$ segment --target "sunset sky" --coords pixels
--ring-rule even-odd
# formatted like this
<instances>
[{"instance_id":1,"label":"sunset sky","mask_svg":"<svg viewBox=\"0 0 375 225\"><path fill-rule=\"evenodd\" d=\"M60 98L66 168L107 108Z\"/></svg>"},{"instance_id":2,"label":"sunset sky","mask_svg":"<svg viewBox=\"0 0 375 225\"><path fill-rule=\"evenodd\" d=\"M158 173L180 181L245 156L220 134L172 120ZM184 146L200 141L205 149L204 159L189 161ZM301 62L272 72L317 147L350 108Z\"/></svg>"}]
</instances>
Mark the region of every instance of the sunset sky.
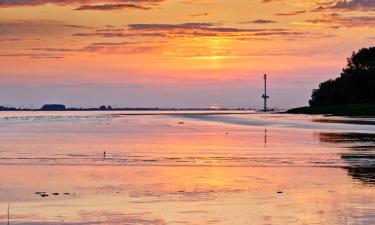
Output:
<instances>
[{"instance_id":1,"label":"sunset sky","mask_svg":"<svg viewBox=\"0 0 375 225\"><path fill-rule=\"evenodd\" d=\"M262 107L262 74L267 73L270 77L270 106L284 108L307 104L311 92L321 81L338 76L352 50L375 45L375 0L334 1L330 0L99 0L0 0L0 105L38 107L45 103L61 103L70 106L97 106L104 104L121 107L207 107L218 105L225 107Z\"/></svg>"}]
</instances>

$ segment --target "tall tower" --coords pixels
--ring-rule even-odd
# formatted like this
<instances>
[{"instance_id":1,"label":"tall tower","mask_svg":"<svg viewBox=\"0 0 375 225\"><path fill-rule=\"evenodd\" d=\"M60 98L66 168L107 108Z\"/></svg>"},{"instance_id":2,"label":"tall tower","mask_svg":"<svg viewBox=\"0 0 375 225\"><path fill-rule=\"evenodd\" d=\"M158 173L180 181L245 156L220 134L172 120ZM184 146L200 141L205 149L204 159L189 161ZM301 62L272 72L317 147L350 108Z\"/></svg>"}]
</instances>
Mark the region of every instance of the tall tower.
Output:
<instances>
[{"instance_id":1,"label":"tall tower","mask_svg":"<svg viewBox=\"0 0 375 225\"><path fill-rule=\"evenodd\" d=\"M267 98L268 100L269 96L267 96L267 74L264 74L264 95L263 93L262 97L264 100L264 107L263 111L267 112L265 111L269 110L267 108Z\"/></svg>"}]
</instances>

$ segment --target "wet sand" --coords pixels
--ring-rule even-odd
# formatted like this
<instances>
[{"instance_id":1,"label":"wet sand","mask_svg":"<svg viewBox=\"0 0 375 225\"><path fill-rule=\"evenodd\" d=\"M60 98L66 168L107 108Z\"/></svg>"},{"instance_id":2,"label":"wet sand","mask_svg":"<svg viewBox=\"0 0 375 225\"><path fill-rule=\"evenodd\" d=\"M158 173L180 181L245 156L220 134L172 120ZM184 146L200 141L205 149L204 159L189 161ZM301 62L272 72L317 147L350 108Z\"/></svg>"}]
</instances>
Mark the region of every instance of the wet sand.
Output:
<instances>
[{"instance_id":1,"label":"wet sand","mask_svg":"<svg viewBox=\"0 0 375 225\"><path fill-rule=\"evenodd\" d=\"M77 112L50 114L26 113L0 115L0 223L6 223L8 202L10 206L10 224L373 224L375 220L375 207L374 152L375 139L372 125L367 123L338 123L337 120L346 118L323 118L318 116L249 114L215 115L199 114L135 115L87 112ZM325 120L333 119L332 123Z\"/></svg>"}]
</instances>

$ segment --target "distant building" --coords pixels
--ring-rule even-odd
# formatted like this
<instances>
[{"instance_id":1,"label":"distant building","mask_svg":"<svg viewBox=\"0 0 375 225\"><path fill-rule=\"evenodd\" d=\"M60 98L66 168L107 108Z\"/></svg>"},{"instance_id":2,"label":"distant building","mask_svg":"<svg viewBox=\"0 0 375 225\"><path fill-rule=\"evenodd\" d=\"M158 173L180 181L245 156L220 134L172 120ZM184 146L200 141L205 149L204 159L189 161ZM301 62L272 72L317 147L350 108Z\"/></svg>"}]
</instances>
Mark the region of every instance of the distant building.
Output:
<instances>
[{"instance_id":1,"label":"distant building","mask_svg":"<svg viewBox=\"0 0 375 225\"><path fill-rule=\"evenodd\" d=\"M107 110L107 107L104 105L103 105L99 107L99 110Z\"/></svg>"},{"instance_id":2,"label":"distant building","mask_svg":"<svg viewBox=\"0 0 375 225\"><path fill-rule=\"evenodd\" d=\"M112 110L112 106L110 105L108 105L108 107L104 105L101 106L97 109L102 110Z\"/></svg>"},{"instance_id":3,"label":"distant building","mask_svg":"<svg viewBox=\"0 0 375 225\"><path fill-rule=\"evenodd\" d=\"M14 107L0 106L0 111L15 111L18 109Z\"/></svg>"},{"instance_id":4,"label":"distant building","mask_svg":"<svg viewBox=\"0 0 375 225\"><path fill-rule=\"evenodd\" d=\"M65 105L59 104L46 104L40 109L43 111L64 111L66 109Z\"/></svg>"}]
</instances>

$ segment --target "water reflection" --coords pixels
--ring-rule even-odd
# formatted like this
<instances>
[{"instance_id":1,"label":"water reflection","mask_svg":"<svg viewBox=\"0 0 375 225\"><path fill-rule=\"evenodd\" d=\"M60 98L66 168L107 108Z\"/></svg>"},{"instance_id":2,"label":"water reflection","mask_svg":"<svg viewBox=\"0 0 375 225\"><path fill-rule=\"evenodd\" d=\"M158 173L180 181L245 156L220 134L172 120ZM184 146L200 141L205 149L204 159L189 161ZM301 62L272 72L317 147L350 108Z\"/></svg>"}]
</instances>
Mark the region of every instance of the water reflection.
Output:
<instances>
[{"instance_id":1,"label":"water reflection","mask_svg":"<svg viewBox=\"0 0 375 225\"><path fill-rule=\"evenodd\" d=\"M312 129L321 131L353 131L371 133L374 126L321 123L311 123L310 117L278 115L197 115L193 116L149 115L76 116L47 114L42 117L14 117L0 120L0 171L0 224L4 222L7 203L11 202L11 224L177 224L203 225L210 224L323 224L331 225L352 224L371 224L374 220L373 197L375 193L373 186L353 185L351 177L366 184L374 184L373 150L375 145L375 135L344 133L316 133L319 137L312 135ZM47 193L45 197L37 193Z\"/></svg>"},{"instance_id":2,"label":"water reflection","mask_svg":"<svg viewBox=\"0 0 375 225\"><path fill-rule=\"evenodd\" d=\"M334 118L326 117L321 117L319 118L313 118L312 121L314 122L323 123L327 123L344 124L348 124L367 125L375 125L375 121L369 118L355 118L357 119L352 118L350 119L346 118L342 118L332 117Z\"/></svg>"},{"instance_id":3,"label":"water reflection","mask_svg":"<svg viewBox=\"0 0 375 225\"><path fill-rule=\"evenodd\" d=\"M264 132L264 147L267 148L267 129L265 129Z\"/></svg>"},{"instance_id":4,"label":"water reflection","mask_svg":"<svg viewBox=\"0 0 375 225\"><path fill-rule=\"evenodd\" d=\"M341 159L348 165L345 168L350 176L355 180L359 180L365 184L375 185L375 154L372 152L375 152L375 134L351 133L319 133L319 141L327 143L339 144L351 151L345 152L340 154Z\"/></svg>"},{"instance_id":5,"label":"water reflection","mask_svg":"<svg viewBox=\"0 0 375 225\"><path fill-rule=\"evenodd\" d=\"M330 143L343 143L341 142L347 143L351 143L354 145L350 147L353 147L363 146L363 144L370 144L370 146L375 147L375 134L357 133L320 133L320 141Z\"/></svg>"},{"instance_id":6,"label":"water reflection","mask_svg":"<svg viewBox=\"0 0 375 225\"><path fill-rule=\"evenodd\" d=\"M358 180L366 184L370 184L375 185L375 168L373 167L365 168L367 167L354 167L350 168L351 167L347 168L348 172L349 175L353 177L353 179Z\"/></svg>"}]
</instances>

